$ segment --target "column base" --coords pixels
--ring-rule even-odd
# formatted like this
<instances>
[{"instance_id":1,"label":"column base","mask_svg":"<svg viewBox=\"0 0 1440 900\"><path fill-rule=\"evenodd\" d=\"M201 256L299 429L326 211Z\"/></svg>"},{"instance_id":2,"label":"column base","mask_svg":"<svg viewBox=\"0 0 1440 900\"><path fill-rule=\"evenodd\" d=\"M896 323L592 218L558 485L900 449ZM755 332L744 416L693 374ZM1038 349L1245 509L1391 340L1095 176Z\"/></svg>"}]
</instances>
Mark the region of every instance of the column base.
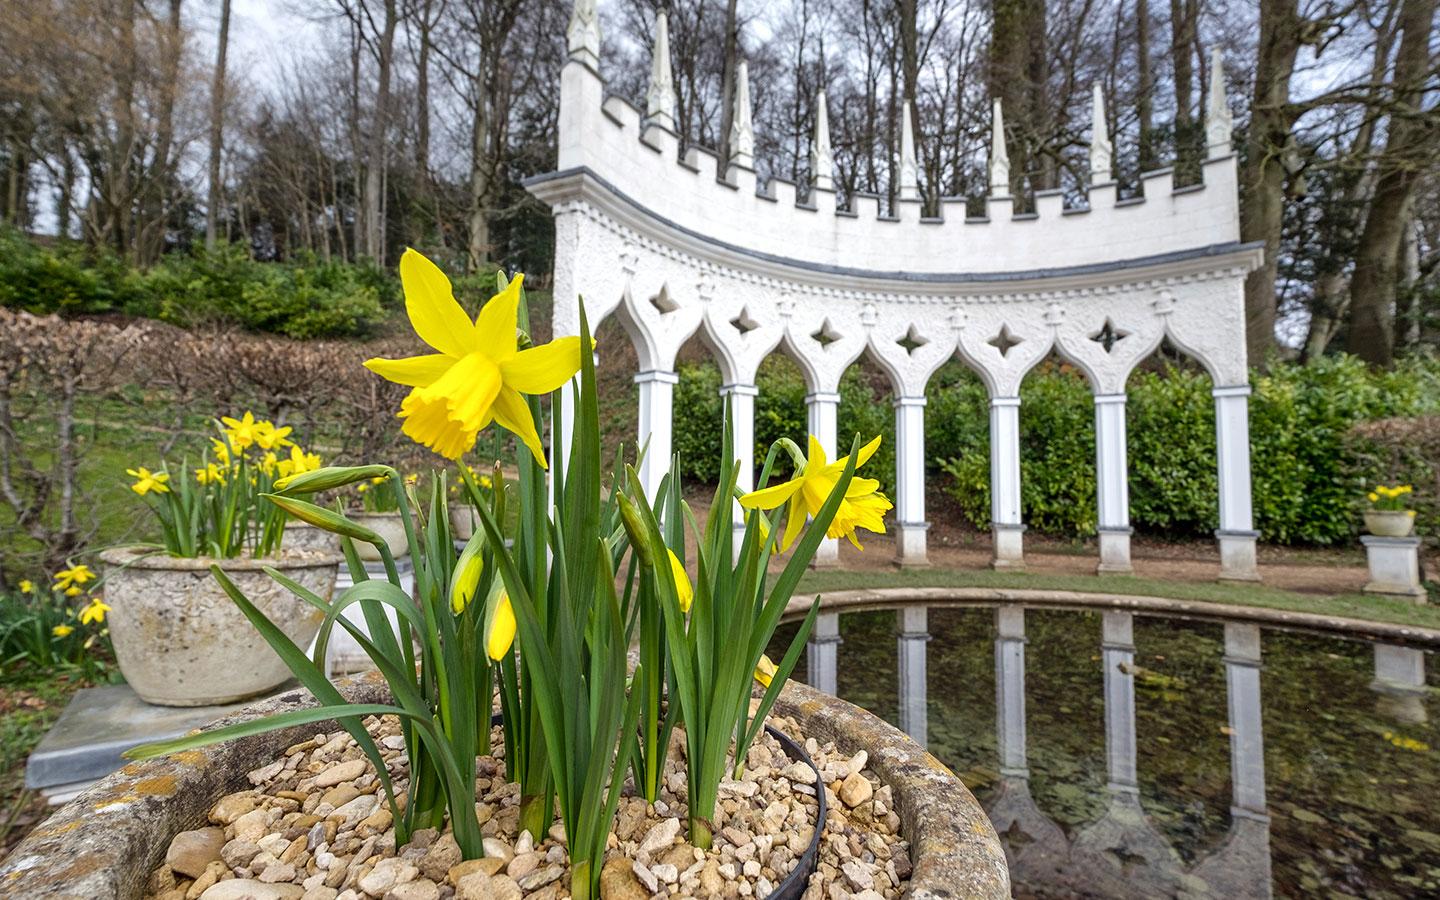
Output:
<instances>
[{"instance_id":1,"label":"column base","mask_svg":"<svg viewBox=\"0 0 1440 900\"><path fill-rule=\"evenodd\" d=\"M1116 527L1102 527L1098 529L1100 560L1097 566L1097 575L1133 575L1130 553L1130 545L1133 528L1124 525Z\"/></svg>"},{"instance_id":2,"label":"column base","mask_svg":"<svg viewBox=\"0 0 1440 900\"><path fill-rule=\"evenodd\" d=\"M1360 539L1366 549L1370 580L1363 588L1363 592L1408 599L1422 603L1427 601L1427 595L1419 580L1418 550L1421 542L1419 537L1396 538L1362 535Z\"/></svg>"},{"instance_id":3,"label":"column base","mask_svg":"<svg viewBox=\"0 0 1440 900\"><path fill-rule=\"evenodd\" d=\"M896 555L892 562L895 567L902 569L925 569L930 567L927 555L927 533L930 525L927 521L916 523L899 523L895 524L896 544Z\"/></svg>"},{"instance_id":4,"label":"column base","mask_svg":"<svg viewBox=\"0 0 1440 900\"><path fill-rule=\"evenodd\" d=\"M1027 529L1026 525L1014 523L992 523L993 558L991 564L992 569L1014 571L1026 569L1023 554L1023 534Z\"/></svg>"},{"instance_id":5,"label":"column base","mask_svg":"<svg viewBox=\"0 0 1440 900\"><path fill-rule=\"evenodd\" d=\"M1257 583L1261 581L1257 566L1256 543L1259 535L1259 531L1236 531L1216 530L1215 535L1219 543L1221 565L1218 580L1223 583Z\"/></svg>"},{"instance_id":6,"label":"column base","mask_svg":"<svg viewBox=\"0 0 1440 900\"><path fill-rule=\"evenodd\" d=\"M839 543L837 539L824 538L819 545L809 567L818 570L839 568L840 564L839 555Z\"/></svg>"}]
</instances>

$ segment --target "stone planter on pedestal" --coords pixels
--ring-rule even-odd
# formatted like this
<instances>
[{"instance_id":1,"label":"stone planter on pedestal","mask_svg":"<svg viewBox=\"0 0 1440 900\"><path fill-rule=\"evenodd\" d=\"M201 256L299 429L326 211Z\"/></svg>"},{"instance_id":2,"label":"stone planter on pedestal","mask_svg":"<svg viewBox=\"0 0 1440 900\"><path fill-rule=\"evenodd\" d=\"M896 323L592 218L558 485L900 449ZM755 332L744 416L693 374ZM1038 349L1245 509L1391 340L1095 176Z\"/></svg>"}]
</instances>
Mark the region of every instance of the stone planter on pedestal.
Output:
<instances>
[{"instance_id":1,"label":"stone planter on pedestal","mask_svg":"<svg viewBox=\"0 0 1440 900\"><path fill-rule=\"evenodd\" d=\"M1366 528L1372 536L1399 538L1407 537L1413 529L1415 514L1413 510L1369 510L1362 512Z\"/></svg>"},{"instance_id":2,"label":"stone planter on pedestal","mask_svg":"<svg viewBox=\"0 0 1440 900\"><path fill-rule=\"evenodd\" d=\"M117 548L100 554L107 567L103 598L110 608L107 620L120 669L141 700L163 706L202 706L228 703L262 694L284 683L292 674L212 576L209 566L217 562L244 595L302 648L314 638L324 617L321 611L298 599L262 569L272 566L328 601L333 593L340 555L322 550L294 550L269 559L176 558L135 548Z\"/></svg>"},{"instance_id":3,"label":"stone planter on pedestal","mask_svg":"<svg viewBox=\"0 0 1440 900\"><path fill-rule=\"evenodd\" d=\"M143 895L146 881L177 833L200 826L219 797L249 786L247 773L276 759L286 748L319 732L339 729L332 721L279 730L171 756L132 764L95 785L56 813L23 841L0 866L0 882L15 896L43 900L84 897L88 900L135 900ZM794 718L807 735L821 742L832 740L847 754L867 749L870 767L891 790L914 867L904 896L915 898L965 897L998 900L1011 897L1004 851L983 810L960 781L931 755L896 729L858 707L792 682L781 695L774 714ZM314 704L308 692L294 691L269 699L214 724L220 727ZM336 683L348 700L357 703L389 703L389 692L378 673L371 672L356 680Z\"/></svg>"},{"instance_id":4,"label":"stone planter on pedestal","mask_svg":"<svg viewBox=\"0 0 1440 900\"><path fill-rule=\"evenodd\" d=\"M398 559L408 555L409 547L405 531L405 526L400 511L371 513L372 512L348 513L347 517L353 522L375 532L384 538L393 558ZM356 552L361 559L367 561L380 561L381 556L377 548L368 542L355 541Z\"/></svg>"}]
</instances>

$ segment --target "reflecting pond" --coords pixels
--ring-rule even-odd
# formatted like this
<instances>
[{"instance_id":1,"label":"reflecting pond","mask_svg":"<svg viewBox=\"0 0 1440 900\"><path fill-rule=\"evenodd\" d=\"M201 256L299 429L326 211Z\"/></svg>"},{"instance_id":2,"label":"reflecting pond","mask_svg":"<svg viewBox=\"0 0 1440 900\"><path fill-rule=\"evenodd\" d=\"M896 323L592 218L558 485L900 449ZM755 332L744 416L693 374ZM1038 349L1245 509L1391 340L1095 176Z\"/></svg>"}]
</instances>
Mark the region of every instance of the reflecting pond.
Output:
<instances>
[{"instance_id":1,"label":"reflecting pond","mask_svg":"<svg viewBox=\"0 0 1440 900\"><path fill-rule=\"evenodd\" d=\"M1179 898L1317 897L1407 898L1440 895L1440 768L1427 710L1434 675L1426 676L1427 651L1233 622L1194 621L1125 612L1044 610L1005 606L912 607L820 616L794 677L869 709L911 734L960 776L986 809L1006 849L1016 897ZM796 626L784 625L771 645L774 659L788 645Z\"/></svg>"}]
</instances>

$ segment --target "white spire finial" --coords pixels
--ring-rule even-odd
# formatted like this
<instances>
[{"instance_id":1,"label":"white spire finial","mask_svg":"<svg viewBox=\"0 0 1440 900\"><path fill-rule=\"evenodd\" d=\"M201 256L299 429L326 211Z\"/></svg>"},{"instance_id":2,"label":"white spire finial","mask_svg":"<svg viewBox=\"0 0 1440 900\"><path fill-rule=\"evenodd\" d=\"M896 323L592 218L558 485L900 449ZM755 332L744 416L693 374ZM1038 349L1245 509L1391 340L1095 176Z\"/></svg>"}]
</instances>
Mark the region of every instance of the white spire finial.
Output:
<instances>
[{"instance_id":1,"label":"white spire finial","mask_svg":"<svg viewBox=\"0 0 1440 900\"><path fill-rule=\"evenodd\" d=\"M1212 49L1209 98L1206 120L1207 156L1210 160L1228 156L1233 152L1232 143L1232 128L1233 120L1226 97L1222 50L1218 46Z\"/></svg>"},{"instance_id":2,"label":"white spire finial","mask_svg":"<svg viewBox=\"0 0 1440 900\"><path fill-rule=\"evenodd\" d=\"M730 136L730 162L744 168L753 168L754 160L754 136L748 79L748 63L741 60L738 69L736 87L734 115Z\"/></svg>"},{"instance_id":3,"label":"white spire finial","mask_svg":"<svg viewBox=\"0 0 1440 900\"><path fill-rule=\"evenodd\" d=\"M1000 197L1010 196L1010 162L1006 145L1001 100L996 98L993 105L992 134L992 145L989 165L990 171L990 188L991 196Z\"/></svg>"},{"instance_id":4,"label":"white spire finial","mask_svg":"<svg viewBox=\"0 0 1440 900\"><path fill-rule=\"evenodd\" d=\"M811 179L815 187L827 190L833 190L834 161L831 148L826 97L824 90L817 93L815 127L810 156Z\"/></svg>"},{"instance_id":5,"label":"white spire finial","mask_svg":"<svg viewBox=\"0 0 1440 900\"><path fill-rule=\"evenodd\" d=\"M674 113L676 104L676 95L672 76L668 34L667 14L662 10L656 14L652 71L647 96L647 116L653 123L661 125L673 131L675 127Z\"/></svg>"},{"instance_id":6,"label":"white spire finial","mask_svg":"<svg viewBox=\"0 0 1440 900\"><path fill-rule=\"evenodd\" d=\"M570 57L585 63L598 70L601 43L596 0L575 0L572 16L567 28L567 46Z\"/></svg>"},{"instance_id":7,"label":"white spire finial","mask_svg":"<svg viewBox=\"0 0 1440 900\"><path fill-rule=\"evenodd\" d=\"M907 100L902 103L902 123L899 198L903 200L914 200L919 198L918 185L918 169L911 111L911 102Z\"/></svg>"},{"instance_id":8,"label":"white spire finial","mask_svg":"<svg viewBox=\"0 0 1440 900\"><path fill-rule=\"evenodd\" d=\"M1101 86L1098 82L1093 85L1092 112L1092 136L1089 155L1090 165L1090 185L1108 184L1112 181L1113 145L1109 137L1103 95Z\"/></svg>"}]
</instances>

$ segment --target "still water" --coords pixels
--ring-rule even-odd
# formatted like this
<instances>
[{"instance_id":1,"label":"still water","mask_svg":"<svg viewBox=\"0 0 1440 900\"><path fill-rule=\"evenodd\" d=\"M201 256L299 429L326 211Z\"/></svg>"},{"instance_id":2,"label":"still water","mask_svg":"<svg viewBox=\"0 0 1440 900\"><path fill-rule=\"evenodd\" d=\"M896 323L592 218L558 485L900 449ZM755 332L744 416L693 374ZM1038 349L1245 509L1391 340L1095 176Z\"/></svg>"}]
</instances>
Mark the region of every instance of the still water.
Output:
<instances>
[{"instance_id":1,"label":"still water","mask_svg":"<svg viewBox=\"0 0 1440 900\"><path fill-rule=\"evenodd\" d=\"M1122 612L1040 610L1004 607L916 607L821 616L794 676L862 706L910 733L961 777L985 808L1005 845L1017 898L1407 898L1440 896L1440 748L1427 717L1436 676L1427 673L1428 653L1411 648L1233 623L1200 622ZM777 660L794 634L794 624L779 630L769 652Z\"/></svg>"}]
</instances>

